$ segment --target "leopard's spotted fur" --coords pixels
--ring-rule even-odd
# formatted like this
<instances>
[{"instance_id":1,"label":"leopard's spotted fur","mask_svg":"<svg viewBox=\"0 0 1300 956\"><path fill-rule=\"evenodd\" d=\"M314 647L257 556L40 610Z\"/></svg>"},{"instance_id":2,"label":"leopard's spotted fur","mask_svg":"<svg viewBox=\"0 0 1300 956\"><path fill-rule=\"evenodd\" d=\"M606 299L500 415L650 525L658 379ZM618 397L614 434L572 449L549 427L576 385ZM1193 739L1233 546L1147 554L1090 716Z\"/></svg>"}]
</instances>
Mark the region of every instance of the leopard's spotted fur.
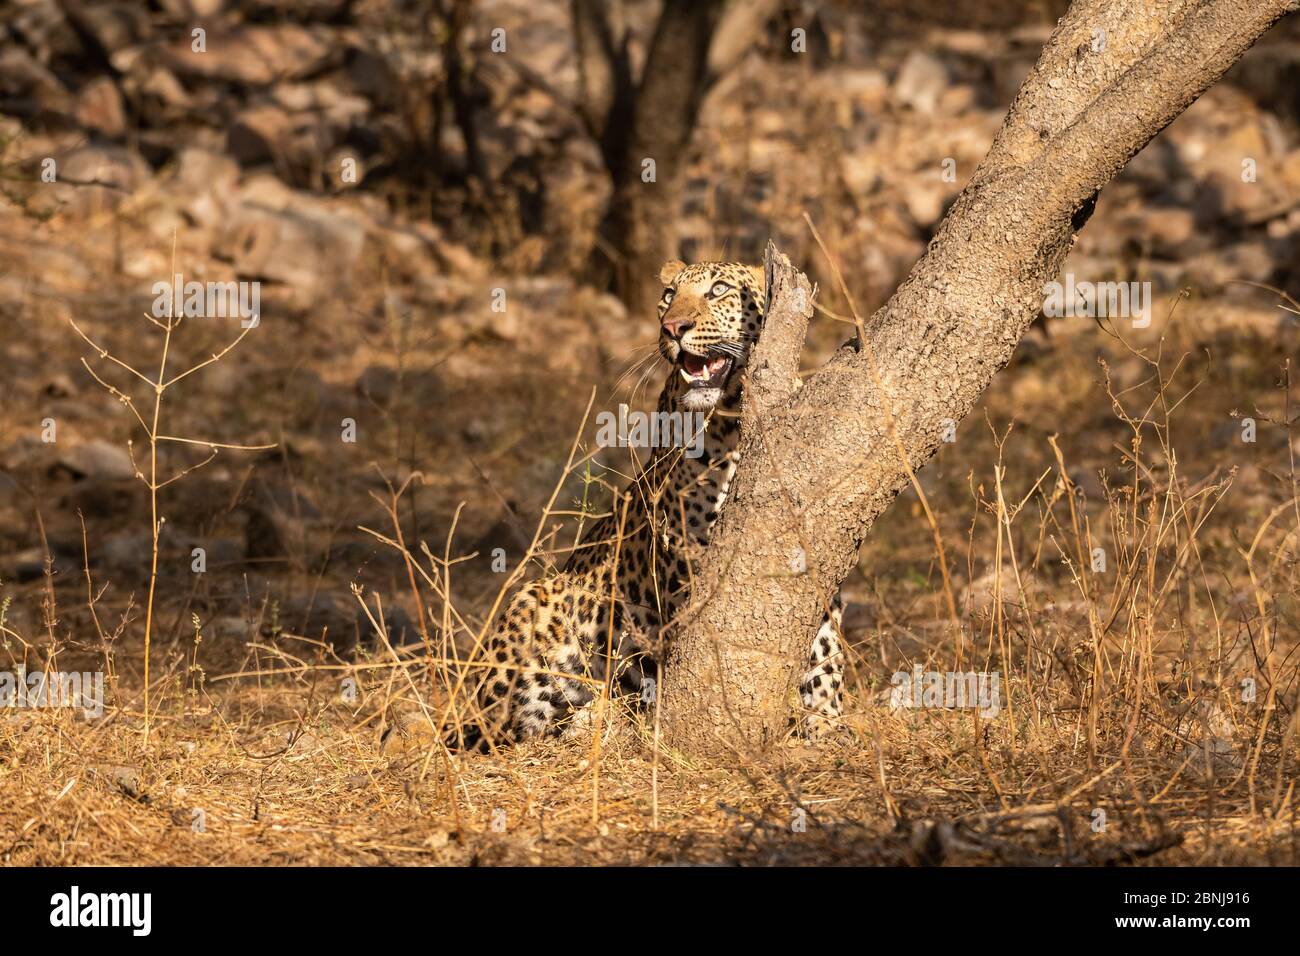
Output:
<instances>
[{"instance_id":1,"label":"leopard's spotted fur","mask_svg":"<svg viewBox=\"0 0 1300 956\"><path fill-rule=\"evenodd\" d=\"M611 678L629 690L645 692L663 652L664 630L688 601L692 566L724 505L737 462L742 369L763 324L764 270L737 263L706 262L688 266L674 260L660 272L666 289L659 305L661 354L672 364L657 410L698 412L706 416L703 455L686 457L681 447L656 449L627 489L623 505L591 526L562 572L522 588L486 642L487 670L478 691L488 733L499 741L558 731L566 718L593 700L593 689ZM840 646L841 604L837 594L815 637L802 687L801 729L814 737L836 722L841 710L843 659ZM724 367L704 383L685 381L684 367L705 378L720 357Z\"/></svg>"}]
</instances>

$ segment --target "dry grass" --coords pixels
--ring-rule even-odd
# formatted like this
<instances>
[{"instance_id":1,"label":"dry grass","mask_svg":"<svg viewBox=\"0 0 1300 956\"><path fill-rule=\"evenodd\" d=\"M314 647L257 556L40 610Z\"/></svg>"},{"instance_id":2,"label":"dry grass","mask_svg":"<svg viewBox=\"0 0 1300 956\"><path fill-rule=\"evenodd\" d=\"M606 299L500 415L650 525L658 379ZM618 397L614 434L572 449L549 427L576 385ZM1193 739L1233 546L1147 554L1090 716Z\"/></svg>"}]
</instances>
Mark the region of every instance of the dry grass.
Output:
<instances>
[{"instance_id":1,"label":"dry grass","mask_svg":"<svg viewBox=\"0 0 1300 956\"><path fill-rule=\"evenodd\" d=\"M899 714L856 698L851 741L718 765L669 762L659 775L657 827L652 824L651 764L644 733L630 727L611 736L602 750L598 815L591 815L592 769L581 741L546 741L500 756L429 760L429 738L402 733L381 746L378 721L359 719L355 710L292 681L202 695L177 715L156 714L149 753L140 752L142 720L123 715L97 726L49 712L26 712L3 723L0 741L6 755L3 859L10 864L652 863L687 862L915 864L940 862L1109 863L1153 858L1162 863L1295 863L1294 807L1288 789L1274 811L1271 786L1256 790L1231 760L1207 773L1195 742L1206 732L1194 717L1139 721L1154 737L1123 756L1124 708L1108 709L1101 720L1105 753L1094 771L1080 754L1078 714L1063 706L1038 725L1028 718L1014 736L1006 720L976 730L969 715L938 711ZM1106 810L1106 833L1091 830L1097 807Z\"/></svg>"},{"instance_id":2,"label":"dry grass","mask_svg":"<svg viewBox=\"0 0 1300 956\"><path fill-rule=\"evenodd\" d=\"M467 699L452 693L493 601L460 607L452 577L461 564L453 528L442 545L414 546L402 538L402 485L377 498L394 527L376 532L403 555L407 594L355 590L377 625L396 599L420 609L421 641L395 649L384 640L345 656L321 640L268 625L269 604L248 607L248 640L238 647L204 641L203 622L167 650L150 698L146 746L140 657L126 624L80 648L51 626L46 634L22 634L1 620L10 666L99 667L110 675L110 706L99 721L65 710L14 710L0 720L0 859L9 864L697 863L1296 863L1296 544L1300 526L1294 468L1267 488L1241 487L1239 470L1178 455L1178 416L1197 413L1187 360L1159 356L1182 335L1175 321L1146 352L1118 344L1110 362L1135 360L1143 372L1125 388L1110 383L1112 470L1090 484L1055 438L1006 431L976 438L974 422L927 480L942 544L963 586L952 604L944 595L930 524L907 497L882 522L863 563L875 595L850 581L850 594L875 620L849 617L856 679L842 736L813 748L795 742L771 752L692 760L656 747L648 716L615 702L598 738L542 741L488 756L449 754L431 728L466 715ZM889 674L955 668L998 672L1003 678L1003 710L991 720L972 710L890 708ZM518 570L540 563L567 541L560 481ZM105 614L86 563L86 609L60 609L48 576L46 621ZM1275 422L1289 422L1292 384L1284 375L1276 390ZM1280 423L1260 440L1290 446L1290 432ZM574 444L566 472L582 472L583 452ZM881 561L896 572L872 576Z\"/></svg>"},{"instance_id":3,"label":"dry grass","mask_svg":"<svg viewBox=\"0 0 1300 956\"><path fill-rule=\"evenodd\" d=\"M230 358L185 383L166 433L279 446L275 456L227 455L158 495L170 531L154 578L149 489L52 477L57 450L30 442L33 423L57 416L61 443L141 434L128 412L80 369L85 346L64 319L138 369L156 369L156 340L140 337L142 276L166 275L175 198L149 191L56 214L48 228L6 215L4 319L20 330L0 346L0 562L35 547L76 561L31 580L0 580L0 668L100 669L107 675L108 709L97 721L68 710L0 709L0 864L857 863L1300 864L1296 828L1300 509L1294 463L1297 386L1282 356L1300 354L1300 338L1266 293L1189 301L1131 344L1080 319L1034 330L978 409L876 526L845 589L852 660L844 734L823 744L691 760L655 747L649 716L615 705L599 740L542 741L488 756L449 754L428 727L470 714L452 688L511 576L491 572L485 550L503 542L522 577L561 559L577 519L608 508L608 491L567 448L595 383L602 409L624 400L642 409L654 398L653 315L627 315L576 283L492 262L489 275L436 274L370 241L347 292L304 310L267 288L266 321ZM959 189L933 175L943 156L972 169L1001 121L1003 105L941 118L899 108L884 93L841 97L845 76L763 62L702 128L688 216L677 224L687 258L754 256L772 232L797 261L822 268L801 214L807 208L844 264L846 283L817 272L828 313L870 312L924 249L924 231L900 217L896 191L944 202ZM192 576L185 538L239 541L246 497L264 483L304 493L323 513L318 527L275 557L245 555ZM1005 706L989 721L968 710L889 708L891 674L964 669L1000 672ZM418 624L415 642L395 647L373 637L354 654L311 613L318 598L356 611L355 585L376 622L402 610ZM1156 207L1148 194L1117 181L1081 240L1099 247L1076 271L1094 274L1121 214L1140 217ZM171 346L177 368L189 368L230 344L228 328L189 322ZM203 236L180 234L177 258L186 274L233 278ZM843 323L814 323L810 367L847 335ZM134 531L143 542L130 570L107 561L109 540ZM171 447L150 484L197 464L207 452ZM144 693L145 593L157 583L148 705ZM499 280L510 284L510 312L498 325L482 304ZM363 444L340 452L340 417L359 418ZM1173 184L1205 197L1212 185L1181 168ZM1241 416L1258 420L1258 443L1239 442ZM1201 105L1231 116L1243 111L1211 93ZM1095 547L1105 549L1106 571L1092 571ZM583 245L558 228L545 241Z\"/></svg>"}]
</instances>

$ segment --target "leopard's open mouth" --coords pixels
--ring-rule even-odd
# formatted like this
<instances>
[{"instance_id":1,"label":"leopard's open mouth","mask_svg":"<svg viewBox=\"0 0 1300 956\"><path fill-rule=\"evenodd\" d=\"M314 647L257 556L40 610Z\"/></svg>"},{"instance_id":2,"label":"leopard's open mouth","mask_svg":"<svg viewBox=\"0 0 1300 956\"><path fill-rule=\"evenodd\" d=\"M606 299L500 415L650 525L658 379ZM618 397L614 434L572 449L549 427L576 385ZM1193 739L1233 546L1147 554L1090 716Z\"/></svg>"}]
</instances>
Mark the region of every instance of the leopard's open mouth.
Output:
<instances>
[{"instance_id":1,"label":"leopard's open mouth","mask_svg":"<svg viewBox=\"0 0 1300 956\"><path fill-rule=\"evenodd\" d=\"M734 362L731 357L720 354L701 356L683 350L680 355L680 373L690 388L721 388L726 382L732 370Z\"/></svg>"}]
</instances>

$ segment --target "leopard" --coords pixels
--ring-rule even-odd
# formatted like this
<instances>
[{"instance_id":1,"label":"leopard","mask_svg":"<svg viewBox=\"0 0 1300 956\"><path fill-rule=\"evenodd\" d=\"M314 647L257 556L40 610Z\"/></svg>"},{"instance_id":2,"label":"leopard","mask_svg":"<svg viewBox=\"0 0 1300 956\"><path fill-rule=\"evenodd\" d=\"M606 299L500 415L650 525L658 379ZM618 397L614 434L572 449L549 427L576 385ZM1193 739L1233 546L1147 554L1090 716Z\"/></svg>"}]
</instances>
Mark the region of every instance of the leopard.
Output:
<instances>
[{"instance_id":1,"label":"leopard","mask_svg":"<svg viewBox=\"0 0 1300 956\"><path fill-rule=\"evenodd\" d=\"M485 748L579 728L602 689L615 689L640 702L652 701L676 621L690 600L694 566L724 508L739 461L740 416L747 363L764 324L766 287L764 267L737 262L705 261L689 265L675 259L665 263L658 276L664 288L658 303L658 352L670 367L656 405L656 414L677 413L698 424L692 440L651 449L611 509L588 526L561 569L520 588L483 642L476 692L479 717L474 727L462 731L461 742ZM792 738L820 739L839 726L844 695L843 602L838 589L825 607L801 678Z\"/></svg>"}]
</instances>

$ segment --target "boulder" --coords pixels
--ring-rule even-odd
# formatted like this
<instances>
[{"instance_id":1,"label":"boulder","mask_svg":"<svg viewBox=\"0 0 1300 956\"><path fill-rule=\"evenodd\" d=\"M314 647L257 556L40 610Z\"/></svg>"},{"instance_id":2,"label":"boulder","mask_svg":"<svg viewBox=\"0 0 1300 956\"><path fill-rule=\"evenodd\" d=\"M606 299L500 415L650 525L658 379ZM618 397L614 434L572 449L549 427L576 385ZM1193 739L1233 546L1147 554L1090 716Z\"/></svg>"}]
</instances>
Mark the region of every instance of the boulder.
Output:
<instances>
[{"instance_id":1,"label":"boulder","mask_svg":"<svg viewBox=\"0 0 1300 956\"><path fill-rule=\"evenodd\" d=\"M267 86L281 80L298 78L313 73L327 63L333 54L332 39L327 32L286 23L269 26L246 26L227 32L208 32L202 53L193 49L191 36L187 35L164 48L162 61L179 75L251 86Z\"/></svg>"},{"instance_id":2,"label":"boulder","mask_svg":"<svg viewBox=\"0 0 1300 956\"><path fill-rule=\"evenodd\" d=\"M88 83L78 93L73 115L81 126L93 130L110 139L120 139L126 133L126 117L121 94L113 80L107 76L95 78Z\"/></svg>"},{"instance_id":3,"label":"boulder","mask_svg":"<svg viewBox=\"0 0 1300 956\"><path fill-rule=\"evenodd\" d=\"M216 255L230 262L241 277L284 283L292 290L297 305L306 307L346 283L364 245L367 230L365 221L356 213L335 208L289 189L266 176L246 185L215 246Z\"/></svg>"},{"instance_id":4,"label":"boulder","mask_svg":"<svg viewBox=\"0 0 1300 956\"><path fill-rule=\"evenodd\" d=\"M286 485L261 485L246 507L248 515L245 552L249 558L300 558L308 560L318 552L320 543L317 539L321 521L321 512L304 494Z\"/></svg>"},{"instance_id":5,"label":"boulder","mask_svg":"<svg viewBox=\"0 0 1300 956\"><path fill-rule=\"evenodd\" d=\"M937 57L921 50L913 50L904 59L894 80L894 94L900 103L918 112L933 113L949 84L948 70Z\"/></svg>"},{"instance_id":6,"label":"boulder","mask_svg":"<svg viewBox=\"0 0 1300 956\"><path fill-rule=\"evenodd\" d=\"M145 4L127 2L63 5L77 25L98 44L103 53L110 56L136 44L148 35L150 28L150 17Z\"/></svg>"},{"instance_id":7,"label":"boulder","mask_svg":"<svg viewBox=\"0 0 1300 956\"><path fill-rule=\"evenodd\" d=\"M76 480L124 480L134 477L135 469L129 454L123 446L100 440L92 440L72 447L58 456L56 467L68 471Z\"/></svg>"},{"instance_id":8,"label":"boulder","mask_svg":"<svg viewBox=\"0 0 1300 956\"><path fill-rule=\"evenodd\" d=\"M66 113L71 107L73 98L56 76L23 48L11 45L0 48L0 94L13 103L8 110L18 115L24 113L37 114L43 111L53 113ZM21 104L21 109L14 109Z\"/></svg>"},{"instance_id":9,"label":"boulder","mask_svg":"<svg viewBox=\"0 0 1300 956\"><path fill-rule=\"evenodd\" d=\"M239 165L228 156L208 150L196 148L184 148L177 156L168 181L169 192L179 198L181 212L193 223L205 229L214 230L228 217L239 174Z\"/></svg>"},{"instance_id":10,"label":"boulder","mask_svg":"<svg viewBox=\"0 0 1300 956\"><path fill-rule=\"evenodd\" d=\"M57 177L53 195L71 214L80 215L117 207L151 176L149 165L136 153L123 147L99 144L89 144L55 156Z\"/></svg>"}]
</instances>

